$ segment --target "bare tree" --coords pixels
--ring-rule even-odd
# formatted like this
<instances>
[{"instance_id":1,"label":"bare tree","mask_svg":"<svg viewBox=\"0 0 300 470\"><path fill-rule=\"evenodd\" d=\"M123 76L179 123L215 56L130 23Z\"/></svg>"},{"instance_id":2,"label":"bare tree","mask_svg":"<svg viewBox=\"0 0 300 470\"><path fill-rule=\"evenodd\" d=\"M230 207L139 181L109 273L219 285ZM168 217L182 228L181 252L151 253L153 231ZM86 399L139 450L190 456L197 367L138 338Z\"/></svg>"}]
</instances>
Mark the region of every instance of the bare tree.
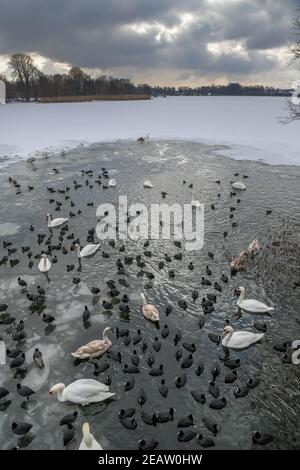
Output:
<instances>
[{"instance_id":1,"label":"bare tree","mask_svg":"<svg viewBox=\"0 0 300 470\"><path fill-rule=\"evenodd\" d=\"M19 53L11 56L10 59L9 64L12 69L12 73L16 80L20 82L20 83L25 95L26 101L29 101L30 95L30 90L34 82L34 80L38 75L38 69L34 65L32 58L26 54Z\"/></svg>"},{"instance_id":2,"label":"bare tree","mask_svg":"<svg viewBox=\"0 0 300 470\"><path fill-rule=\"evenodd\" d=\"M299 86L295 93L298 96L294 96L294 98L289 101L289 113L288 117L284 121L287 123L297 120L300 120L300 86ZM292 61L298 63L300 60L300 39L299 41L300 35L300 16L294 22L294 26L297 39L296 43L291 49ZM299 14L300 13L300 9L298 9Z\"/></svg>"}]
</instances>

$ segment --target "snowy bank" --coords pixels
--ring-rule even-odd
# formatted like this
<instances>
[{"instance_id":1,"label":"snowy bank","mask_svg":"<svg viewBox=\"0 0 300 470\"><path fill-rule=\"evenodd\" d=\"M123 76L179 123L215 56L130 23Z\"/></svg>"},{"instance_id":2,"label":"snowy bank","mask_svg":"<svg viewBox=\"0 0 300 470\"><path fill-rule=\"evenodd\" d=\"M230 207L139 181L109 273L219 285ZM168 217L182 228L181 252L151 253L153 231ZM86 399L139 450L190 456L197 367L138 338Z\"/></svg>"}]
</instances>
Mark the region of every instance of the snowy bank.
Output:
<instances>
[{"instance_id":1,"label":"snowy bank","mask_svg":"<svg viewBox=\"0 0 300 470\"><path fill-rule=\"evenodd\" d=\"M28 104L11 104L0 106L0 157L7 156L6 163L19 158L25 158L36 151L46 150L55 151L59 149L73 147L81 143L85 144L122 139L134 139L149 132L152 139L198 140L204 143L228 145L230 150L221 152L239 159L261 160L271 164L300 164L299 131L299 123L284 125L280 124L279 119L287 114L287 98L266 97L168 97L167 99L159 98L148 101L116 102L98 102L51 104L32 103Z\"/></svg>"}]
</instances>

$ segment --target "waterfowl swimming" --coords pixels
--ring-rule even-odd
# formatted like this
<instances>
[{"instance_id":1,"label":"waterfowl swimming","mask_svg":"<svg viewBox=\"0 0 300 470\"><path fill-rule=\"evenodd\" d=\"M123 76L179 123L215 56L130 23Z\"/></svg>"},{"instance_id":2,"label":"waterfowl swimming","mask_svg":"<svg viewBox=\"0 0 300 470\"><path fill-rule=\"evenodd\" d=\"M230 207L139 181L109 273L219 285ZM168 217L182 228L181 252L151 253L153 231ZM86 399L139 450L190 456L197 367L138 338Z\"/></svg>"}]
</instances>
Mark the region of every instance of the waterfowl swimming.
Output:
<instances>
[{"instance_id":1,"label":"waterfowl swimming","mask_svg":"<svg viewBox=\"0 0 300 470\"><path fill-rule=\"evenodd\" d=\"M6 389L5 388L0 386L0 400L7 396L10 392Z\"/></svg>"},{"instance_id":2,"label":"waterfowl swimming","mask_svg":"<svg viewBox=\"0 0 300 470\"><path fill-rule=\"evenodd\" d=\"M237 378L237 372L238 371L234 370L233 371L225 375L225 380L224 378L225 383L233 383Z\"/></svg>"},{"instance_id":3,"label":"waterfowl swimming","mask_svg":"<svg viewBox=\"0 0 300 470\"><path fill-rule=\"evenodd\" d=\"M231 273L233 275L237 273L239 271L245 268L247 262L249 257L249 252L248 250L246 251L242 251L239 256L234 258L230 263Z\"/></svg>"},{"instance_id":4,"label":"waterfowl swimming","mask_svg":"<svg viewBox=\"0 0 300 470\"><path fill-rule=\"evenodd\" d=\"M193 362L193 356L191 353L190 355L183 359L182 363L181 364L181 368L188 368L192 366Z\"/></svg>"},{"instance_id":5,"label":"waterfowl swimming","mask_svg":"<svg viewBox=\"0 0 300 470\"><path fill-rule=\"evenodd\" d=\"M25 361L25 355L23 352L22 354L12 360L10 364L10 368L18 368L22 366Z\"/></svg>"},{"instance_id":6,"label":"waterfowl swimming","mask_svg":"<svg viewBox=\"0 0 300 470\"><path fill-rule=\"evenodd\" d=\"M218 398L218 397L220 393L219 387L218 386L215 382L211 381L209 383L209 392L214 398Z\"/></svg>"},{"instance_id":7,"label":"waterfowl swimming","mask_svg":"<svg viewBox=\"0 0 300 470\"><path fill-rule=\"evenodd\" d=\"M206 399L205 395L200 391L198 391L194 390L196 391L191 391L191 395L193 396L194 400L202 404L204 404L206 401Z\"/></svg>"},{"instance_id":8,"label":"waterfowl swimming","mask_svg":"<svg viewBox=\"0 0 300 470\"><path fill-rule=\"evenodd\" d=\"M193 417L190 413L190 415L184 417L179 420L177 424L177 428L178 426L179 428L193 426L194 422L193 421Z\"/></svg>"},{"instance_id":9,"label":"waterfowl swimming","mask_svg":"<svg viewBox=\"0 0 300 470\"><path fill-rule=\"evenodd\" d=\"M128 408L126 409L121 409L118 414L119 418L130 417L131 417L135 414L136 410L135 408Z\"/></svg>"},{"instance_id":10,"label":"waterfowl swimming","mask_svg":"<svg viewBox=\"0 0 300 470\"><path fill-rule=\"evenodd\" d=\"M258 334L246 331L234 331L230 325L226 325L222 333L226 336L222 340L222 346L233 349L243 349L247 348L258 341L259 341L264 337L264 333Z\"/></svg>"},{"instance_id":11,"label":"waterfowl swimming","mask_svg":"<svg viewBox=\"0 0 300 470\"><path fill-rule=\"evenodd\" d=\"M63 445L66 446L74 439L75 433L76 432L75 428L71 425L67 425L67 427L68 428L64 429L63 436Z\"/></svg>"},{"instance_id":12,"label":"waterfowl swimming","mask_svg":"<svg viewBox=\"0 0 300 470\"><path fill-rule=\"evenodd\" d=\"M35 366L41 369L44 368L44 363L42 353L40 352L38 348L36 348L33 354L33 360L35 364Z\"/></svg>"},{"instance_id":13,"label":"waterfowl swimming","mask_svg":"<svg viewBox=\"0 0 300 470\"><path fill-rule=\"evenodd\" d=\"M96 253L96 252L100 246L100 243L96 244L89 244L85 245L81 250L79 243L76 243L75 246L75 252L78 258L82 258L91 256Z\"/></svg>"},{"instance_id":14,"label":"waterfowl swimming","mask_svg":"<svg viewBox=\"0 0 300 470\"><path fill-rule=\"evenodd\" d=\"M229 368L231 369L235 369L239 367L240 367L240 359L238 358L236 359L228 359L224 361L224 365Z\"/></svg>"},{"instance_id":15,"label":"waterfowl swimming","mask_svg":"<svg viewBox=\"0 0 300 470\"><path fill-rule=\"evenodd\" d=\"M141 295L142 301L143 303L142 308L142 312L145 318L153 322L158 323L160 318L159 317L159 313L155 306L147 303L145 296L142 292Z\"/></svg>"},{"instance_id":16,"label":"waterfowl swimming","mask_svg":"<svg viewBox=\"0 0 300 470\"><path fill-rule=\"evenodd\" d=\"M237 302L237 306L243 310L247 312L254 313L267 313L272 311L275 309L272 307L270 307L263 303L253 299L248 299L244 300L245 291L245 287L239 287L240 296Z\"/></svg>"},{"instance_id":17,"label":"waterfowl swimming","mask_svg":"<svg viewBox=\"0 0 300 470\"><path fill-rule=\"evenodd\" d=\"M14 422L11 426L14 433L18 435L23 435L28 433L31 429L33 425L24 422L18 423L18 424Z\"/></svg>"},{"instance_id":18,"label":"waterfowl swimming","mask_svg":"<svg viewBox=\"0 0 300 470\"><path fill-rule=\"evenodd\" d=\"M102 446L97 442L93 435L90 431L90 427L88 423L86 422L82 425L82 429L83 437L78 450L103 450Z\"/></svg>"},{"instance_id":19,"label":"waterfowl swimming","mask_svg":"<svg viewBox=\"0 0 300 470\"><path fill-rule=\"evenodd\" d=\"M137 367L139 363L140 359L139 355L138 355L136 350L134 350L132 355L131 355L130 359L133 365Z\"/></svg>"},{"instance_id":20,"label":"waterfowl swimming","mask_svg":"<svg viewBox=\"0 0 300 470\"><path fill-rule=\"evenodd\" d=\"M211 418L207 417L204 417L202 420L205 425L207 428L209 430L215 435L219 432L220 428L218 424L214 422Z\"/></svg>"},{"instance_id":21,"label":"waterfowl swimming","mask_svg":"<svg viewBox=\"0 0 300 470\"><path fill-rule=\"evenodd\" d=\"M174 416L175 410L172 406L168 411L160 411L156 412L156 416L157 422L161 424L164 423L175 420L174 419Z\"/></svg>"},{"instance_id":22,"label":"waterfowl swimming","mask_svg":"<svg viewBox=\"0 0 300 470\"><path fill-rule=\"evenodd\" d=\"M47 214L48 229L49 228L55 228L60 226L66 223L69 219L67 218L57 218L53 220L51 214Z\"/></svg>"},{"instance_id":23,"label":"waterfowl swimming","mask_svg":"<svg viewBox=\"0 0 300 470\"><path fill-rule=\"evenodd\" d=\"M154 376L159 376L163 375L163 365L161 364L158 368L154 368L150 370L149 375Z\"/></svg>"},{"instance_id":24,"label":"waterfowl swimming","mask_svg":"<svg viewBox=\"0 0 300 470\"><path fill-rule=\"evenodd\" d=\"M241 398L246 396L247 395L248 395L250 387L246 384L244 384L242 385L236 389L235 389L233 393L236 398Z\"/></svg>"},{"instance_id":25,"label":"waterfowl swimming","mask_svg":"<svg viewBox=\"0 0 300 470\"><path fill-rule=\"evenodd\" d=\"M150 451L155 449L159 444L159 442L153 439L151 439L147 441L143 439L142 438L139 442L139 450L146 451Z\"/></svg>"},{"instance_id":26,"label":"waterfowl swimming","mask_svg":"<svg viewBox=\"0 0 300 470\"><path fill-rule=\"evenodd\" d=\"M129 391L134 388L135 384L135 380L133 375L132 377L128 378L129 379L125 382L124 386L124 390L126 391Z\"/></svg>"},{"instance_id":27,"label":"waterfowl swimming","mask_svg":"<svg viewBox=\"0 0 300 470\"><path fill-rule=\"evenodd\" d=\"M143 184L144 187L147 188L153 188L153 183L152 185L151 181L145 181Z\"/></svg>"},{"instance_id":28,"label":"waterfowl swimming","mask_svg":"<svg viewBox=\"0 0 300 470\"><path fill-rule=\"evenodd\" d=\"M250 255L257 255L260 251L260 246L257 239L254 239L249 245L247 250L249 251Z\"/></svg>"},{"instance_id":29,"label":"waterfowl swimming","mask_svg":"<svg viewBox=\"0 0 300 470\"><path fill-rule=\"evenodd\" d=\"M27 398L29 398L32 394L36 394L35 393L31 388L26 386L22 386L21 384L17 384L17 393L21 396Z\"/></svg>"},{"instance_id":30,"label":"waterfowl swimming","mask_svg":"<svg viewBox=\"0 0 300 470\"><path fill-rule=\"evenodd\" d=\"M152 345L153 349L157 352L161 349L161 343L158 338L159 337L155 337L154 340L153 344Z\"/></svg>"},{"instance_id":31,"label":"waterfowl swimming","mask_svg":"<svg viewBox=\"0 0 300 470\"><path fill-rule=\"evenodd\" d=\"M62 419L61 418L60 425L64 425L73 424L76 420L78 415L78 411L76 411L72 414L65 415Z\"/></svg>"},{"instance_id":32,"label":"waterfowl swimming","mask_svg":"<svg viewBox=\"0 0 300 470\"><path fill-rule=\"evenodd\" d=\"M253 442L256 444L265 445L273 441L273 436L267 433L261 433L257 431L254 431L252 437Z\"/></svg>"},{"instance_id":33,"label":"waterfowl swimming","mask_svg":"<svg viewBox=\"0 0 300 470\"><path fill-rule=\"evenodd\" d=\"M216 398L211 401L209 405L210 408L220 410L224 408L226 406L227 402L225 397L221 397L223 398Z\"/></svg>"},{"instance_id":34,"label":"waterfowl swimming","mask_svg":"<svg viewBox=\"0 0 300 470\"><path fill-rule=\"evenodd\" d=\"M197 200L192 200L191 202L191 206L196 208L201 207L202 207L202 204Z\"/></svg>"},{"instance_id":35,"label":"waterfowl swimming","mask_svg":"<svg viewBox=\"0 0 300 470\"><path fill-rule=\"evenodd\" d=\"M116 185L116 180L114 179L110 179L108 183L108 186L111 187L115 187Z\"/></svg>"},{"instance_id":36,"label":"waterfowl swimming","mask_svg":"<svg viewBox=\"0 0 300 470\"><path fill-rule=\"evenodd\" d=\"M116 394L110 392L109 387L95 380L91 379L79 379L70 384L66 387L64 383L59 383L52 386L48 393L52 396L55 393L57 393L58 400L61 402L69 401L74 403L78 403L84 406L90 403L94 403L103 401L114 396Z\"/></svg>"},{"instance_id":37,"label":"waterfowl swimming","mask_svg":"<svg viewBox=\"0 0 300 470\"><path fill-rule=\"evenodd\" d=\"M103 339L99 340L95 340L90 342L85 345L78 348L75 352L71 353L72 356L81 359L91 358L98 357L102 355L111 347L112 343L108 337L108 334L113 332L112 327L106 327L103 332Z\"/></svg>"},{"instance_id":38,"label":"waterfowl swimming","mask_svg":"<svg viewBox=\"0 0 300 470\"><path fill-rule=\"evenodd\" d=\"M205 437L201 434L199 434L197 438L197 443L201 446L205 448L214 447L215 445L214 441L211 438Z\"/></svg>"},{"instance_id":39,"label":"waterfowl swimming","mask_svg":"<svg viewBox=\"0 0 300 470\"><path fill-rule=\"evenodd\" d=\"M198 363L197 367L195 371L196 375L199 376L204 372L204 365L203 361L199 360Z\"/></svg>"},{"instance_id":40,"label":"waterfowl swimming","mask_svg":"<svg viewBox=\"0 0 300 470\"><path fill-rule=\"evenodd\" d=\"M166 386L165 381L163 378L161 381L161 385L159 387L159 391L161 395L165 398L166 398L168 394L168 389L169 391L167 384Z\"/></svg>"},{"instance_id":41,"label":"waterfowl swimming","mask_svg":"<svg viewBox=\"0 0 300 470\"><path fill-rule=\"evenodd\" d=\"M40 261L38 265L38 269L41 270L39 271L45 273L49 271L51 267L51 263L45 254L42 254L40 260Z\"/></svg>"},{"instance_id":42,"label":"waterfowl swimming","mask_svg":"<svg viewBox=\"0 0 300 470\"><path fill-rule=\"evenodd\" d=\"M162 338L166 339L165 338L169 335L169 330L168 325L164 325L163 330L162 328L161 334Z\"/></svg>"},{"instance_id":43,"label":"waterfowl swimming","mask_svg":"<svg viewBox=\"0 0 300 470\"><path fill-rule=\"evenodd\" d=\"M244 183L239 181L235 182L231 183L231 184L234 189L241 190L246 190L246 187Z\"/></svg>"},{"instance_id":44,"label":"waterfowl swimming","mask_svg":"<svg viewBox=\"0 0 300 470\"><path fill-rule=\"evenodd\" d=\"M141 417L144 423L148 425L151 425L156 426L156 414L154 413L149 413L141 411Z\"/></svg>"}]
</instances>

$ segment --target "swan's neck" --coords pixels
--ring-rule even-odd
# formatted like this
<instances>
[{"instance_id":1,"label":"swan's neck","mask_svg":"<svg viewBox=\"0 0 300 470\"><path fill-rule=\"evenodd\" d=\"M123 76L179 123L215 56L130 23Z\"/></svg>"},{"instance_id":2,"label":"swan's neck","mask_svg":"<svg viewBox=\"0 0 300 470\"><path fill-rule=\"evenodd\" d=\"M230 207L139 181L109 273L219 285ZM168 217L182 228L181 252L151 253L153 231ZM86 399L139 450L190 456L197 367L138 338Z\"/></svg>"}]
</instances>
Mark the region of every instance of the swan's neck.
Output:
<instances>
[{"instance_id":1,"label":"swan's neck","mask_svg":"<svg viewBox=\"0 0 300 470\"><path fill-rule=\"evenodd\" d=\"M80 246L76 246L75 249L75 250L77 257L80 257Z\"/></svg>"},{"instance_id":2,"label":"swan's neck","mask_svg":"<svg viewBox=\"0 0 300 470\"><path fill-rule=\"evenodd\" d=\"M48 222L47 223L49 229L51 226L51 220L52 219L48 218Z\"/></svg>"},{"instance_id":3,"label":"swan's neck","mask_svg":"<svg viewBox=\"0 0 300 470\"><path fill-rule=\"evenodd\" d=\"M46 269L47 262L47 258L45 257L44 256L43 261L44 266Z\"/></svg>"},{"instance_id":4,"label":"swan's neck","mask_svg":"<svg viewBox=\"0 0 300 470\"><path fill-rule=\"evenodd\" d=\"M242 303L244 299L244 290L241 290L240 295L238 301L238 303Z\"/></svg>"},{"instance_id":5,"label":"swan's neck","mask_svg":"<svg viewBox=\"0 0 300 470\"><path fill-rule=\"evenodd\" d=\"M106 332L103 332L103 340L107 345L111 346L112 344L112 343L108 336L108 332L104 331Z\"/></svg>"},{"instance_id":6,"label":"swan's neck","mask_svg":"<svg viewBox=\"0 0 300 470\"><path fill-rule=\"evenodd\" d=\"M83 436L84 442L87 447L91 447L92 445L92 441L93 439L91 434L89 430L85 428L83 428Z\"/></svg>"},{"instance_id":7,"label":"swan's neck","mask_svg":"<svg viewBox=\"0 0 300 470\"><path fill-rule=\"evenodd\" d=\"M231 332L227 333L224 339L225 346L227 344L228 344L233 334L233 331L229 331Z\"/></svg>"},{"instance_id":8,"label":"swan's neck","mask_svg":"<svg viewBox=\"0 0 300 470\"><path fill-rule=\"evenodd\" d=\"M57 395L58 399L60 402L64 402L65 401L64 394L65 387L63 388L58 390Z\"/></svg>"},{"instance_id":9,"label":"swan's neck","mask_svg":"<svg viewBox=\"0 0 300 470\"><path fill-rule=\"evenodd\" d=\"M141 294L141 298L142 298L143 305L146 305L147 303L146 299L144 294Z\"/></svg>"}]
</instances>

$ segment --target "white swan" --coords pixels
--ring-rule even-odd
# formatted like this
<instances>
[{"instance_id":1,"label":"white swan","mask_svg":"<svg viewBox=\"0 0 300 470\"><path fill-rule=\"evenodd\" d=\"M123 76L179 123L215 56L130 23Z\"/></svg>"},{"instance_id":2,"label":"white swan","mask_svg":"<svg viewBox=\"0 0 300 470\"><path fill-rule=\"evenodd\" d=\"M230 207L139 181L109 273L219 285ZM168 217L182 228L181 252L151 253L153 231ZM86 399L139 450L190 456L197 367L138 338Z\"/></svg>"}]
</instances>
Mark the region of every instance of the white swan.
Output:
<instances>
[{"instance_id":1,"label":"white swan","mask_svg":"<svg viewBox=\"0 0 300 470\"><path fill-rule=\"evenodd\" d=\"M264 333L258 334L253 333L246 331L234 331L231 326L228 325L224 327L223 333L225 336L222 341L222 346L233 349L244 349L255 343L260 340L264 337Z\"/></svg>"},{"instance_id":2,"label":"white swan","mask_svg":"<svg viewBox=\"0 0 300 470\"><path fill-rule=\"evenodd\" d=\"M237 182L233 182L232 185L233 188L239 190L246 190L246 187L244 183L239 181Z\"/></svg>"},{"instance_id":3,"label":"white swan","mask_svg":"<svg viewBox=\"0 0 300 470\"><path fill-rule=\"evenodd\" d=\"M239 287L240 294L239 298L237 302L238 307L247 312L254 313L267 313L274 310L274 308L270 307L263 303L253 299L248 299L244 300L245 291L244 287Z\"/></svg>"},{"instance_id":4,"label":"white swan","mask_svg":"<svg viewBox=\"0 0 300 470\"><path fill-rule=\"evenodd\" d=\"M78 258L88 257L91 256L96 253L96 252L100 246L100 243L96 244L88 244L81 249L79 244L77 242L75 245L75 252Z\"/></svg>"},{"instance_id":5,"label":"white swan","mask_svg":"<svg viewBox=\"0 0 300 470\"><path fill-rule=\"evenodd\" d=\"M102 355L111 347L112 343L108 337L108 334L113 332L112 327L106 327L103 332L103 340L96 340L92 341L81 347L71 354L73 356L80 359L92 358L97 357Z\"/></svg>"},{"instance_id":6,"label":"white swan","mask_svg":"<svg viewBox=\"0 0 300 470\"><path fill-rule=\"evenodd\" d=\"M39 265L38 263L38 268L41 272L45 273L49 271L51 267L51 263L45 254L42 254L40 260Z\"/></svg>"},{"instance_id":7,"label":"white swan","mask_svg":"<svg viewBox=\"0 0 300 470\"><path fill-rule=\"evenodd\" d=\"M142 301L143 303L142 308L142 312L145 318L153 322L159 322L159 313L155 306L147 303L145 296L142 292L141 295Z\"/></svg>"},{"instance_id":8,"label":"white swan","mask_svg":"<svg viewBox=\"0 0 300 470\"><path fill-rule=\"evenodd\" d=\"M153 188L153 183L152 185L151 181L145 181L143 184L144 187L147 188Z\"/></svg>"},{"instance_id":9,"label":"white swan","mask_svg":"<svg viewBox=\"0 0 300 470\"><path fill-rule=\"evenodd\" d=\"M67 218L57 218L53 220L51 214L47 214L48 228L54 228L64 224L65 223L70 219Z\"/></svg>"},{"instance_id":10,"label":"white swan","mask_svg":"<svg viewBox=\"0 0 300 470\"><path fill-rule=\"evenodd\" d=\"M292 344L292 349L296 349L297 350L292 353L292 363L295 365L299 365L300 363L300 347L299 349L300 344L300 340L294 340Z\"/></svg>"},{"instance_id":11,"label":"white swan","mask_svg":"<svg viewBox=\"0 0 300 470\"><path fill-rule=\"evenodd\" d=\"M115 187L116 185L117 184L115 179L110 179L108 185L110 187Z\"/></svg>"},{"instance_id":12,"label":"white swan","mask_svg":"<svg viewBox=\"0 0 300 470\"><path fill-rule=\"evenodd\" d=\"M85 422L82 427L83 437L83 438L80 445L78 450L103 450L102 446L99 444L91 433L89 423Z\"/></svg>"},{"instance_id":13,"label":"white swan","mask_svg":"<svg viewBox=\"0 0 300 470\"><path fill-rule=\"evenodd\" d=\"M55 393L57 393L58 400L61 402L69 401L75 403L83 405L87 405L90 403L100 402L112 397L116 394L115 393L111 393L108 386L98 381L91 379L79 379L70 384L66 387L63 383L59 383L52 386L48 393L52 396Z\"/></svg>"}]
</instances>

